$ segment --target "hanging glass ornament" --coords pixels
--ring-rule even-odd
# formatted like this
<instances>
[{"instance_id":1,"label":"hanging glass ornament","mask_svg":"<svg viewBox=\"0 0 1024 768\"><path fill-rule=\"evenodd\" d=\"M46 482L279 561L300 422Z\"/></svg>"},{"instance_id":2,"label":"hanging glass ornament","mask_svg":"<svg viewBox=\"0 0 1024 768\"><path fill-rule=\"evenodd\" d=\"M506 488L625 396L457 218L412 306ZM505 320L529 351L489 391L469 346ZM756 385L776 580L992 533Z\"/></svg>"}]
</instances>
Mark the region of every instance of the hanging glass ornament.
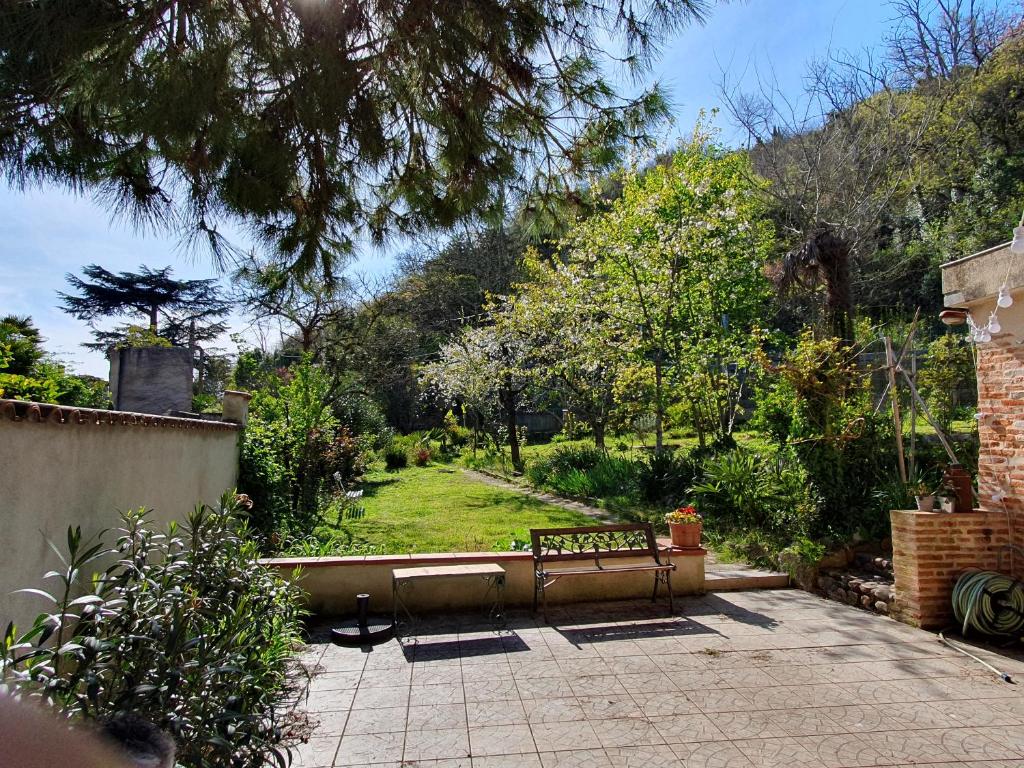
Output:
<instances>
[{"instance_id":1,"label":"hanging glass ornament","mask_svg":"<svg viewBox=\"0 0 1024 768\"><path fill-rule=\"evenodd\" d=\"M1013 229L1013 239L1010 246L1011 253L1016 254L1024 254L1024 225L1021 225Z\"/></svg>"}]
</instances>

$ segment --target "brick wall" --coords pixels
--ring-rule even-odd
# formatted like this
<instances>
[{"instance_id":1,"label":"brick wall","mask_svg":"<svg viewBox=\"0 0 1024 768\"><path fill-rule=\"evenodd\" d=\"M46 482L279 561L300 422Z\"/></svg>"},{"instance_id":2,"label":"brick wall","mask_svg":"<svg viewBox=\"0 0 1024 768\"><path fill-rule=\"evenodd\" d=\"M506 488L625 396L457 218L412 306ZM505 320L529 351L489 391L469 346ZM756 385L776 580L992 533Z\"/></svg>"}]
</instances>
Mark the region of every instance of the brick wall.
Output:
<instances>
[{"instance_id":1,"label":"brick wall","mask_svg":"<svg viewBox=\"0 0 1024 768\"><path fill-rule=\"evenodd\" d=\"M984 510L1010 515L1014 544L1024 548L1024 346L1014 343L1021 334L1013 333L997 338L990 344L980 345L977 356L979 399L979 436L980 440L978 485L979 507ZM1024 563L1017 562L1018 570Z\"/></svg>"},{"instance_id":2,"label":"brick wall","mask_svg":"<svg viewBox=\"0 0 1024 768\"><path fill-rule=\"evenodd\" d=\"M895 615L902 620L929 629L942 629L952 623L951 595L955 579L967 568L996 569L999 550L1009 540L1006 513L977 511L957 514L897 510L891 512L896 599Z\"/></svg>"}]
</instances>

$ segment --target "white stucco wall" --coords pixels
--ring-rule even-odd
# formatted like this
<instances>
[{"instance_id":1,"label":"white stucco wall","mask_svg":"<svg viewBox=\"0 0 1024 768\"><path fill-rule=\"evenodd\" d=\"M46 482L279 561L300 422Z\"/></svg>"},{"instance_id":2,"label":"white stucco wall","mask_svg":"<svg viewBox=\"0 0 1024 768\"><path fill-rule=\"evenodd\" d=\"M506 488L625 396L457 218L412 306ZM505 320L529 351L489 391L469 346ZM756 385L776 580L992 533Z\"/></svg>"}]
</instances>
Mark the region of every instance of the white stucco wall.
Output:
<instances>
[{"instance_id":1,"label":"white stucco wall","mask_svg":"<svg viewBox=\"0 0 1024 768\"><path fill-rule=\"evenodd\" d=\"M199 502L215 503L222 493L236 485L239 431L236 425L224 423L42 406L35 408L0 400L0 632L11 619L23 630L47 605L41 597L9 594L23 587L47 588L40 578L48 569L60 567L45 538L53 539L63 551L68 526L80 526L86 538L119 524L118 511L142 506L153 509L152 519L164 522L182 518Z\"/></svg>"}]
</instances>

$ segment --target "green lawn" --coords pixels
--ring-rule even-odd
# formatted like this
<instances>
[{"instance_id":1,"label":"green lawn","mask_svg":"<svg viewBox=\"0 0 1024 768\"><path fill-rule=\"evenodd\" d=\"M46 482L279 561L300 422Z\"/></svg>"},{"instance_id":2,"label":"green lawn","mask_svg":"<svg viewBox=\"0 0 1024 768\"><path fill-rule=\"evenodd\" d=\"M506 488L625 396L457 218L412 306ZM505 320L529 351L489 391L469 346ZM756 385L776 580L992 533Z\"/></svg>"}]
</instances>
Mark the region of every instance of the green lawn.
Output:
<instances>
[{"instance_id":1,"label":"green lawn","mask_svg":"<svg viewBox=\"0 0 1024 768\"><path fill-rule=\"evenodd\" d=\"M322 527L317 534L336 538L343 549L348 544L379 548L382 553L435 552L508 550L513 539L528 541L530 528L596 524L591 518L477 481L450 467L433 465L426 467L411 467L395 472L374 471L367 475L362 503L366 513L361 517Z\"/></svg>"}]
</instances>

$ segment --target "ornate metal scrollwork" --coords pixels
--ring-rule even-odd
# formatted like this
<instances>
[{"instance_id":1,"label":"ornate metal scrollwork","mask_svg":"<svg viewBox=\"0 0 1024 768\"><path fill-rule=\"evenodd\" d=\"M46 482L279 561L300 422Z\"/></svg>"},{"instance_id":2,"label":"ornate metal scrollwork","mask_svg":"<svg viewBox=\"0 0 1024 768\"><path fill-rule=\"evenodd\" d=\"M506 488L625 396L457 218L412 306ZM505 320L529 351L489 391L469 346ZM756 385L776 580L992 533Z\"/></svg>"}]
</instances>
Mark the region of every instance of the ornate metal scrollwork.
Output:
<instances>
[{"instance_id":1,"label":"ornate metal scrollwork","mask_svg":"<svg viewBox=\"0 0 1024 768\"><path fill-rule=\"evenodd\" d=\"M648 545L645 530L627 530L625 531L609 531L569 533L546 535L541 538L542 556L566 554L581 554L607 552L617 552L633 550L648 550Z\"/></svg>"}]
</instances>

